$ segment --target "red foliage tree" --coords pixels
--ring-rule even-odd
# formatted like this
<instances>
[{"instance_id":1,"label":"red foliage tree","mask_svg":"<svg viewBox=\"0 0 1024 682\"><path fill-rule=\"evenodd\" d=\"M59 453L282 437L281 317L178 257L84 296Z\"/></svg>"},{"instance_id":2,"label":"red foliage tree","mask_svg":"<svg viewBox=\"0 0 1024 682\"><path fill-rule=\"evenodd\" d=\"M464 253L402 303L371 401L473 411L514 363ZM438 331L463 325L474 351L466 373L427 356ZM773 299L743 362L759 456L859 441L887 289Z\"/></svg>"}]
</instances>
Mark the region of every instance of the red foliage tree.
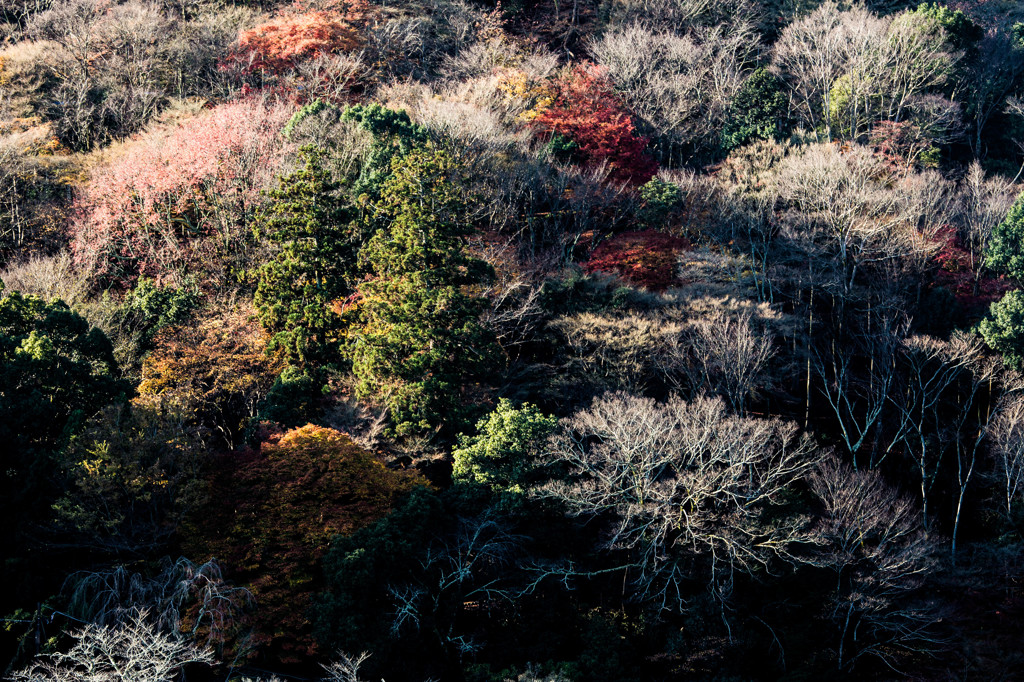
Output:
<instances>
[{"instance_id":1,"label":"red foliage tree","mask_svg":"<svg viewBox=\"0 0 1024 682\"><path fill-rule=\"evenodd\" d=\"M387 514L402 494L425 482L415 474L390 470L370 452L356 445L346 434L327 428L309 425L270 436L258 452L236 453L224 456L209 482L213 492L207 504L195 514L183 533L186 555L203 560L215 557L224 564L234 582L248 586L256 598L257 608L253 621L255 645L273 649L272 655L282 662L299 662L317 653L307 614L313 596L324 587L318 564L334 535L349 534Z\"/></svg>"},{"instance_id":2,"label":"red foliage tree","mask_svg":"<svg viewBox=\"0 0 1024 682\"><path fill-rule=\"evenodd\" d=\"M937 238L942 246L934 258L939 267L934 280L935 285L944 287L950 291L968 314L974 315L985 312L990 304L1000 299L1011 287L1010 282L1004 277L982 277L976 281L973 271L971 253L964 247L954 228L946 228L938 233Z\"/></svg>"},{"instance_id":3,"label":"red foliage tree","mask_svg":"<svg viewBox=\"0 0 1024 682\"><path fill-rule=\"evenodd\" d=\"M927 158L929 151L934 148L918 126L908 121L879 121L871 131L870 142L877 156L892 172L904 172L917 164L928 165L933 159Z\"/></svg>"},{"instance_id":4,"label":"red foliage tree","mask_svg":"<svg viewBox=\"0 0 1024 682\"><path fill-rule=\"evenodd\" d=\"M340 10L303 11L298 7L251 29L240 32L236 44L225 65L239 67L243 73L258 73L277 76L284 74L303 61L325 55L349 52L359 47L363 43L362 28L367 18L369 5L363 0L354 0Z\"/></svg>"},{"instance_id":5,"label":"red foliage tree","mask_svg":"<svg viewBox=\"0 0 1024 682\"><path fill-rule=\"evenodd\" d=\"M228 103L171 128L151 132L129 146L122 156L96 171L76 201L77 218L72 222L72 247L77 260L108 281L125 287L142 274L162 281L184 271L214 270L225 253L237 253L248 231L247 224L259 199L259 191L270 183L286 158L286 142L279 132L292 113L285 105L250 100Z\"/></svg>"},{"instance_id":6,"label":"red foliage tree","mask_svg":"<svg viewBox=\"0 0 1024 682\"><path fill-rule=\"evenodd\" d=\"M584 163L593 166L608 162L611 180L641 184L651 179L658 167L646 150L648 139L637 134L632 120L614 96L611 80L602 66L583 63L557 78L553 84L553 102L532 118L531 125L542 132L567 138L574 142Z\"/></svg>"},{"instance_id":7,"label":"red foliage tree","mask_svg":"<svg viewBox=\"0 0 1024 682\"><path fill-rule=\"evenodd\" d=\"M687 240L652 230L621 233L599 244L584 267L585 272L591 273L599 271L613 273L634 284L655 291L663 290L678 282L676 268L679 252L690 246Z\"/></svg>"}]
</instances>

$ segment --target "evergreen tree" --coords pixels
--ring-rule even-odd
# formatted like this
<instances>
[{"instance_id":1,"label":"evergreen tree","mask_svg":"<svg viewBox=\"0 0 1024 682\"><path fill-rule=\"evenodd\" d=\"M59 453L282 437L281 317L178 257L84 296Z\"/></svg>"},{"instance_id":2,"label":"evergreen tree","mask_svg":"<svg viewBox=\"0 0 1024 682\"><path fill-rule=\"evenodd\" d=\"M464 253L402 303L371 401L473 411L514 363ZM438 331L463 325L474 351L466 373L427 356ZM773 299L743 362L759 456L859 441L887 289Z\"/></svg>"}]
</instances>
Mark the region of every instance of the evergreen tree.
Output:
<instances>
[{"instance_id":1,"label":"evergreen tree","mask_svg":"<svg viewBox=\"0 0 1024 682\"><path fill-rule=\"evenodd\" d=\"M1009 292L1000 300L991 305L990 316L980 322L978 330L989 346L1001 354L1008 364L1018 369L1024 369L1024 291L1014 290Z\"/></svg>"},{"instance_id":2,"label":"evergreen tree","mask_svg":"<svg viewBox=\"0 0 1024 682\"><path fill-rule=\"evenodd\" d=\"M730 114L726 119L722 133L722 147L726 153L758 139L770 140L780 138L786 131L786 112L788 100L783 83L763 67L755 70L739 89L730 107Z\"/></svg>"},{"instance_id":3,"label":"evergreen tree","mask_svg":"<svg viewBox=\"0 0 1024 682\"><path fill-rule=\"evenodd\" d=\"M485 484L497 489L521 490L527 476L544 449L546 440L556 428L557 420L552 416L544 415L535 405L525 404L518 408L509 400L502 398L493 412L477 423L477 435L470 437L460 435L458 448L453 451L454 462L453 478Z\"/></svg>"},{"instance_id":4,"label":"evergreen tree","mask_svg":"<svg viewBox=\"0 0 1024 682\"><path fill-rule=\"evenodd\" d=\"M111 344L104 334L58 300L48 303L39 298L14 292L0 298L0 515L5 521L0 537L11 558L19 555L10 542L11 536L19 533L27 520L46 514L56 492L57 456L86 420L129 390L129 386L119 378Z\"/></svg>"},{"instance_id":5,"label":"evergreen tree","mask_svg":"<svg viewBox=\"0 0 1024 682\"><path fill-rule=\"evenodd\" d=\"M1024 194L1014 204L1003 221L993 230L987 253L986 264L991 268L1004 272L1019 281L1024 281Z\"/></svg>"},{"instance_id":6,"label":"evergreen tree","mask_svg":"<svg viewBox=\"0 0 1024 682\"><path fill-rule=\"evenodd\" d=\"M332 302L344 296L355 273L358 232L352 228L352 213L342 192L323 165L321 152L311 147L303 147L298 155L303 167L280 179L280 187L268 192L271 201L257 222L256 232L280 246L279 254L260 269L255 301L260 321L274 336L272 347L282 347L291 361L329 360L332 355L329 351L339 324L338 317L331 307Z\"/></svg>"},{"instance_id":7,"label":"evergreen tree","mask_svg":"<svg viewBox=\"0 0 1024 682\"><path fill-rule=\"evenodd\" d=\"M478 320L486 305L485 299L464 293L463 286L485 282L494 276L490 265L464 254L464 241L471 231L455 162L442 150L427 147L397 159L375 209L387 226L372 237L359 256L373 277L361 286L363 326L353 333L350 349L359 394L376 397L387 405L396 433L404 434L459 425L463 416L460 395L466 381L483 375L499 358L494 340Z\"/></svg>"},{"instance_id":8,"label":"evergreen tree","mask_svg":"<svg viewBox=\"0 0 1024 682\"><path fill-rule=\"evenodd\" d=\"M394 160L426 144L429 140L428 130L412 122L405 110L394 111L378 104L360 105L347 107L341 114L341 120L353 122L372 135L374 141L353 188L353 195L357 197L365 196L367 201L374 201L378 200Z\"/></svg>"}]
</instances>

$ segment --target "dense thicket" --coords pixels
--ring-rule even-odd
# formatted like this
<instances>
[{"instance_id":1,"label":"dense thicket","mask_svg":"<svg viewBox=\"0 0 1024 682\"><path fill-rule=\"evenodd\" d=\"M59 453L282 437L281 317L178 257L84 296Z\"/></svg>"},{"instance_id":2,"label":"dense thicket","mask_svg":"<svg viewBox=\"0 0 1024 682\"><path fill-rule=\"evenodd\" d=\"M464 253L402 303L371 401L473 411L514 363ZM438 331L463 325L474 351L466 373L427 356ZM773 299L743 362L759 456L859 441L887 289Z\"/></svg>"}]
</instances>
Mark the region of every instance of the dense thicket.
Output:
<instances>
[{"instance_id":1,"label":"dense thicket","mask_svg":"<svg viewBox=\"0 0 1024 682\"><path fill-rule=\"evenodd\" d=\"M1024 10L1010 0L957 2L725 0L519 0L499 5L478 0L151 3L144 0L0 1L0 350L1 676L22 681L360 679L468 681L1020 679L1024 670L1024 183Z\"/></svg>"}]
</instances>

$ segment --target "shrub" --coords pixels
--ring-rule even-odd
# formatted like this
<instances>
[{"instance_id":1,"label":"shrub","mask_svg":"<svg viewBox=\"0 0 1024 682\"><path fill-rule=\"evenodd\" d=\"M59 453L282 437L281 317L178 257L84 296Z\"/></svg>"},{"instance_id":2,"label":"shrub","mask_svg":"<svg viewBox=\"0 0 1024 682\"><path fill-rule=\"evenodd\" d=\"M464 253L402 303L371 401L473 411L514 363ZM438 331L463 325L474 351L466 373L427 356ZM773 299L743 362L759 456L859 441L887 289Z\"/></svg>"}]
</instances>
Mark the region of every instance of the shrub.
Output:
<instances>
[{"instance_id":1,"label":"shrub","mask_svg":"<svg viewBox=\"0 0 1024 682\"><path fill-rule=\"evenodd\" d=\"M122 157L97 170L76 203L80 216L72 225L72 245L77 261L92 268L102 280L126 287L141 275L163 280L180 278L185 273L223 279L232 266L232 259L244 256L249 222L259 201L259 193L285 160L286 145L279 132L290 113L286 107L250 100L227 103L167 130L155 130L127 149Z\"/></svg>"},{"instance_id":2,"label":"shrub","mask_svg":"<svg viewBox=\"0 0 1024 682\"><path fill-rule=\"evenodd\" d=\"M640 187L640 197L644 203L640 212L640 218L643 223L655 228L663 226L673 211L682 205L684 197L683 191L677 184L656 178L652 179Z\"/></svg>"}]
</instances>

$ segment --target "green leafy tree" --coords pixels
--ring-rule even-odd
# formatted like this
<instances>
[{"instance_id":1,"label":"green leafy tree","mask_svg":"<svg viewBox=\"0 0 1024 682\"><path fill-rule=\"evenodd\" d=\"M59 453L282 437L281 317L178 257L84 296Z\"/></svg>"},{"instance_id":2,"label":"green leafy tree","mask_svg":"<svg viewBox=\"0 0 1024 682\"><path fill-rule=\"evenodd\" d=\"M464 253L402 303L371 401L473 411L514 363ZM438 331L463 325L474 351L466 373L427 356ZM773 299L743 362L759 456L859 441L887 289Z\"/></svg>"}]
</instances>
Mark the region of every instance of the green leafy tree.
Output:
<instances>
[{"instance_id":1,"label":"green leafy tree","mask_svg":"<svg viewBox=\"0 0 1024 682\"><path fill-rule=\"evenodd\" d=\"M119 378L111 344L105 335L59 301L45 302L39 298L14 292L0 298L0 518L5 519L0 537L8 557L18 557L21 545L16 541L28 522L49 514L48 507L57 494L58 454L87 419L128 391L129 387Z\"/></svg>"},{"instance_id":2,"label":"green leafy tree","mask_svg":"<svg viewBox=\"0 0 1024 682\"><path fill-rule=\"evenodd\" d=\"M979 323L978 329L988 345L1001 354L1008 363L1017 368L1024 368L1024 291L1017 290L1008 292L1001 300L991 304L990 316ZM1024 281L1024 194L1010 208L1005 220L993 229L986 256L986 266L1005 273L1019 282Z\"/></svg>"},{"instance_id":3,"label":"green leafy tree","mask_svg":"<svg viewBox=\"0 0 1024 682\"><path fill-rule=\"evenodd\" d=\"M353 122L373 136L374 142L353 188L353 193L356 197L365 195L368 201L376 201L380 196L394 160L427 143L430 138L427 129L412 122L405 110L394 111L378 104L360 105L347 107L342 113L341 120Z\"/></svg>"},{"instance_id":4,"label":"green leafy tree","mask_svg":"<svg viewBox=\"0 0 1024 682\"><path fill-rule=\"evenodd\" d=\"M990 316L979 323L979 332L991 348L1002 354L1007 363L1018 369L1024 369L1024 291L1016 290L1009 292L1000 300L991 305Z\"/></svg>"},{"instance_id":5,"label":"green leafy tree","mask_svg":"<svg viewBox=\"0 0 1024 682\"><path fill-rule=\"evenodd\" d=\"M489 485L495 489L519 490L532 467L532 463L543 450L547 438L555 429L557 422L556 417L544 415L535 405L525 404L517 409L510 400L502 398L493 412L478 422L476 436L460 435L458 447L454 451L454 467L453 474L455 478Z\"/></svg>"},{"instance_id":6,"label":"green leafy tree","mask_svg":"<svg viewBox=\"0 0 1024 682\"><path fill-rule=\"evenodd\" d=\"M728 152L758 139L768 140L780 138L787 132L786 112L788 104L788 100L783 83L776 77L762 67L755 70L739 89L732 103L730 114L726 120L722 134L722 144L724 151Z\"/></svg>"},{"instance_id":7,"label":"green leafy tree","mask_svg":"<svg viewBox=\"0 0 1024 682\"><path fill-rule=\"evenodd\" d=\"M640 187L640 196L643 201L643 206L640 212L640 218L643 223L651 227L657 228L662 227L667 223L673 211L679 207L683 199L683 193L679 186L655 177Z\"/></svg>"},{"instance_id":8,"label":"green leafy tree","mask_svg":"<svg viewBox=\"0 0 1024 682\"><path fill-rule=\"evenodd\" d=\"M312 147L303 147L298 157L303 167L282 178L278 188L267 193L272 200L258 220L256 232L280 246L279 254L260 269L255 301L259 318L265 329L274 334L272 348L281 347L291 361L330 360L330 348L339 324L338 315L331 309L331 303L345 295L356 265L357 233L352 226L352 215L344 195L323 165L321 153Z\"/></svg>"},{"instance_id":9,"label":"green leafy tree","mask_svg":"<svg viewBox=\"0 0 1024 682\"><path fill-rule=\"evenodd\" d=\"M361 286L361 324L350 333L350 349L359 395L380 399L388 408L396 434L407 434L439 429L442 425L459 426L463 415L461 395L466 383L493 369L500 356L492 335L479 322L487 300L464 291L464 287L489 281L494 275L491 266L464 253L464 243L472 228L467 219L458 167L449 154L435 147L411 152L395 162L375 211L388 226L376 233L359 255L372 277Z\"/></svg>"},{"instance_id":10,"label":"green leafy tree","mask_svg":"<svg viewBox=\"0 0 1024 682\"><path fill-rule=\"evenodd\" d=\"M994 228L988 248L986 263L992 269L1006 273L1019 281L1024 281L1024 194L1012 206L1003 222Z\"/></svg>"},{"instance_id":11,"label":"green leafy tree","mask_svg":"<svg viewBox=\"0 0 1024 682\"><path fill-rule=\"evenodd\" d=\"M921 4L915 9L911 13L932 19L938 26L945 30L948 40L954 49L963 50L974 46L984 35L984 30L960 9L954 10L943 4L932 2Z\"/></svg>"}]
</instances>

